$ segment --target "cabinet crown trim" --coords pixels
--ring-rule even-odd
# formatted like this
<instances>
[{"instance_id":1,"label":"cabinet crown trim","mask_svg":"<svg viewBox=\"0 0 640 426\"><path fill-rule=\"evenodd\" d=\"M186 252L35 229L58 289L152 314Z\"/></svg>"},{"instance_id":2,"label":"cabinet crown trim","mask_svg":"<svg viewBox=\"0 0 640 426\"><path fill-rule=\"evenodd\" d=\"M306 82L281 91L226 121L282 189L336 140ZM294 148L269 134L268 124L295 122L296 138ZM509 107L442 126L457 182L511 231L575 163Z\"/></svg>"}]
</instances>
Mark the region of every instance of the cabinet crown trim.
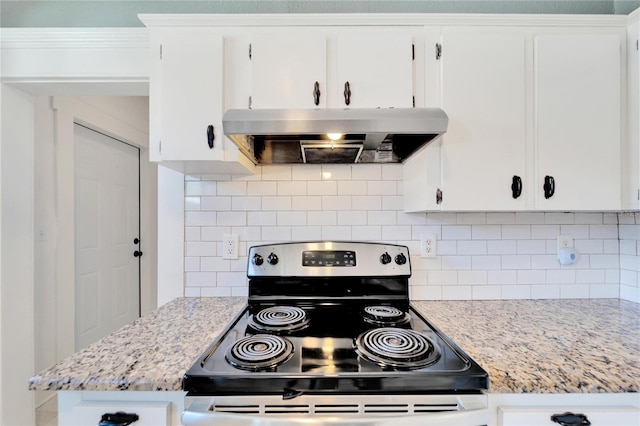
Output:
<instances>
[{"instance_id":1,"label":"cabinet crown trim","mask_svg":"<svg viewBox=\"0 0 640 426\"><path fill-rule=\"evenodd\" d=\"M2 42L1 49L41 48L50 49L62 48L67 49L133 48L147 49L149 45L149 31L145 28L79 28L75 29L67 28L3 28L0 32Z\"/></svg>"},{"instance_id":2,"label":"cabinet crown trim","mask_svg":"<svg viewBox=\"0 0 640 426\"><path fill-rule=\"evenodd\" d=\"M138 18L148 27L206 27L279 26L302 27L317 26L416 26L431 25L530 26L626 27L629 19L627 15L563 15L541 14L452 14L366 13L364 14L139 14Z\"/></svg>"}]
</instances>

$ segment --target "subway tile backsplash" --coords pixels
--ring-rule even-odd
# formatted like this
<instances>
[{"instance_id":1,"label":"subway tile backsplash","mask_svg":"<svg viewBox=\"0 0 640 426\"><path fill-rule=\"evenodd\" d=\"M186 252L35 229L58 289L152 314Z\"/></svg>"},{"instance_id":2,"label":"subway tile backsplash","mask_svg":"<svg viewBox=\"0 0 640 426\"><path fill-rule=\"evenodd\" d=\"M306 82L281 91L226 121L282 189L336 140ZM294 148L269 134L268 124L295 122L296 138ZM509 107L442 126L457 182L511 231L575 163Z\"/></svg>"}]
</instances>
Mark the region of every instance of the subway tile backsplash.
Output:
<instances>
[{"instance_id":1,"label":"subway tile backsplash","mask_svg":"<svg viewBox=\"0 0 640 426\"><path fill-rule=\"evenodd\" d=\"M640 216L636 213L544 213L540 212L406 213L402 211L403 172L401 165L286 165L258 167L257 174L247 177L224 175L185 176L185 296L227 296L246 295L247 285L245 274L247 258L243 256L236 260L224 260L221 256L223 234L231 233L240 235L240 253L245 253L250 245L293 240L358 240L397 243L410 246L412 271L410 290L412 299L471 299L620 298L640 302ZM578 260L572 266L560 266L556 257L556 237L560 234L570 235L579 254ZM437 234L437 258L431 259L419 257L420 234Z\"/></svg>"}]
</instances>

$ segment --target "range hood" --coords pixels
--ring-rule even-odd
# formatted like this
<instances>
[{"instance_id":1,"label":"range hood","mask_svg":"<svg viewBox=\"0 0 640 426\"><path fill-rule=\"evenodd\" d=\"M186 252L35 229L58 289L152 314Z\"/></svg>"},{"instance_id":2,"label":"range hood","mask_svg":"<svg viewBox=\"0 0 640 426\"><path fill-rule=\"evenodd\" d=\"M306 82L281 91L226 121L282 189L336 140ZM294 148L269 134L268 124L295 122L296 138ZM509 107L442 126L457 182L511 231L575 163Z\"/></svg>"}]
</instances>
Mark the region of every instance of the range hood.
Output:
<instances>
[{"instance_id":1,"label":"range hood","mask_svg":"<svg viewBox=\"0 0 640 426\"><path fill-rule=\"evenodd\" d=\"M446 132L449 119L441 108L377 108L370 109L228 109L223 117L223 133L232 140L244 154L256 164L302 163L319 164L354 163L382 163L401 162L424 145Z\"/></svg>"}]
</instances>

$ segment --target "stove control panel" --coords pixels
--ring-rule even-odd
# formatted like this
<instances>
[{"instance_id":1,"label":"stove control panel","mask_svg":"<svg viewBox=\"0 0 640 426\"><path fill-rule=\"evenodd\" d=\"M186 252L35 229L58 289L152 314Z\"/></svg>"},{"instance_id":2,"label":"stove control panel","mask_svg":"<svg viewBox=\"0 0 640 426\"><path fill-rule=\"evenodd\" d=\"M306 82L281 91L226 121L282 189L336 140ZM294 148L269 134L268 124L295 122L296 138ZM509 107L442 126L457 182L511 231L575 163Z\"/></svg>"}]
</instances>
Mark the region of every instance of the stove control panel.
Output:
<instances>
[{"instance_id":1,"label":"stove control panel","mask_svg":"<svg viewBox=\"0 0 640 426\"><path fill-rule=\"evenodd\" d=\"M410 259L408 247L399 245L368 242L351 242L317 241L274 244L255 246L249 248L247 272L247 277L351 277L358 276L362 277L381 276L409 277L411 273Z\"/></svg>"},{"instance_id":2,"label":"stove control panel","mask_svg":"<svg viewBox=\"0 0 640 426\"><path fill-rule=\"evenodd\" d=\"M356 253L352 251L320 250L315 251L304 251L302 255L302 266L315 267L349 267L356 266Z\"/></svg>"}]
</instances>

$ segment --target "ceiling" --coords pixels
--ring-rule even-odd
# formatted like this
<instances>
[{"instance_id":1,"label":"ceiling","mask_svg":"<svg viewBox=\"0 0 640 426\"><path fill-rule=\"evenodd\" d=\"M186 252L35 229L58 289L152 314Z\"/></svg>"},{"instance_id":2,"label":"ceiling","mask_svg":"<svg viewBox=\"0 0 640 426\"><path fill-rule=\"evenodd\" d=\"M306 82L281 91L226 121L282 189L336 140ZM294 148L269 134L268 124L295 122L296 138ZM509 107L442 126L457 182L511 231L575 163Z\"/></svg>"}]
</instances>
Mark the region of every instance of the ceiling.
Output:
<instances>
[{"instance_id":1,"label":"ceiling","mask_svg":"<svg viewBox=\"0 0 640 426\"><path fill-rule=\"evenodd\" d=\"M612 14L625 15L640 7L640 0L443 0L236 0L189 0L173 1L151 0L34 0L0 0L0 26L5 27L139 27L143 25L137 18L137 13L343 13L505 13L528 14Z\"/></svg>"}]
</instances>

